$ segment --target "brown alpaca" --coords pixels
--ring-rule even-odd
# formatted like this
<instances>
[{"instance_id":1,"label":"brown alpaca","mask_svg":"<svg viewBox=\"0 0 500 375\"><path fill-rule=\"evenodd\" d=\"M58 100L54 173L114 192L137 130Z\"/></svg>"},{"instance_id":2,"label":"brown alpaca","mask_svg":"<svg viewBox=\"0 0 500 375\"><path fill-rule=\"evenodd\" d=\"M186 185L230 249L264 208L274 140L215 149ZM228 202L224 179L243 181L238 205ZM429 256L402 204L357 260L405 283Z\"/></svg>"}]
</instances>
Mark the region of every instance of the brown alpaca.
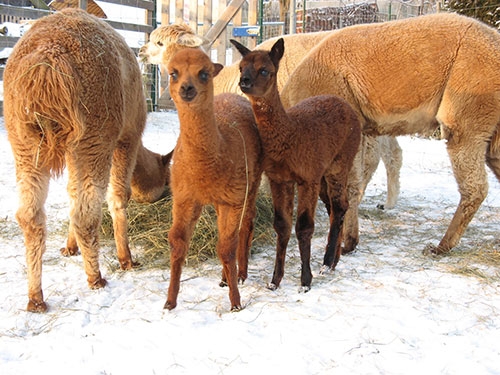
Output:
<instances>
[{"instance_id":1,"label":"brown alpaca","mask_svg":"<svg viewBox=\"0 0 500 375\"><path fill-rule=\"evenodd\" d=\"M24 234L28 269L28 311L43 312L47 310L41 287L42 256L46 248L46 218L44 207L51 176L61 174L66 165L68 172L68 192L71 200L70 215L70 237L74 235L82 253L84 267L90 288L101 288L107 283L100 274L98 258L101 209L107 187L109 208L113 218L118 258L122 269L132 268L132 260L128 244L126 207L130 194L130 183L146 118L146 108L140 70L134 55L122 37L109 25L79 9L67 9L37 20L28 32L17 43L7 63L4 75L5 124L14 155L20 202L16 217Z\"/></svg>"},{"instance_id":2,"label":"brown alpaca","mask_svg":"<svg viewBox=\"0 0 500 375\"><path fill-rule=\"evenodd\" d=\"M186 257L194 227L204 205L213 204L217 213L218 235L217 254L223 266L223 282L227 282L232 311L242 309L238 287L238 279L243 282L247 277L247 267L249 251L253 234L256 198L262 171L262 153L259 136L250 104L245 98L234 94L223 94L213 98L213 79L223 67L219 64L213 64L205 53L196 49L184 49L176 54L171 60L168 67L170 78L170 93L176 105L180 122L180 134L174 153L171 174L171 189L173 197L173 224L168 236L171 249L171 274L167 301L164 308L171 309L176 308L182 266ZM236 255L238 262L238 271L236 264Z\"/></svg>"},{"instance_id":3,"label":"brown alpaca","mask_svg":"<svg viewBox=\"0 0 500 375\"><path fill-rule=\"evenodd\" d=\"M165 155L161 155L153 152L143 146L141 142L137 152L137 159L131 181L131 199L139 203L153 203L165 197L170 183L170 161L172 157L173 151ZM79 250L74 232L70 229L68 236L67 242L65 247L61 249L61 254L65 256L70 256L77 255Z\"/></svg>"},{"instance_id":4,"label":"brown alpaca","mask_svg":"<svg viewBox=\"0 0 500 375\"><path fill-rule=\"evenodd\" d=\"M164 197L166 193L166 189L170 184L170 163L173 153L173 151L165 155L161 155L153 152L143 146L142 141L137 153L137 159L131 181L131 199L139 203L153 203Z\"/></svg>"},{"instance_id":5,"label":"brown alpaca","mask_svg":"<svg viewBox=\"0 0 500 375\"><path fill-rule=\"evenodd\" d=\"M270 289L278 288L283 276L286 248L291 232L294 196L294 184L298 189L298 201L296 231L302 264L301 284L304 291L308 291L311 285L312 277L310 266L310 250L317 199L323 184L323 198L329 207L330 221L330 228L322 270L334 269L341 255L342 231L344 216L348 208L347 189L348 177L360 144L361 130L356 114L344 100L333 96L324 96L312 97L286 110L281 103L276 80L279 63L284 51L284 39L279 39L269 51L251 51L236 41L230 40L243 56L240 65L241 74L240 85L242 91L249 97L258 126L264 152L264 171L269 178L275 211L274 226L277 233L277 251L275 268Z\"/></svg>"},{"instance_id":6,"label":"brown alpaca","mask_svg":"<svg viewBox=\"0 0 500 375\"><path fill-rule=\"evenodd\" d=\"M445 234L439 243L425 248L437 254L445 253L457 245L466 228L486 196L488 189L485 162L500 180L500 35L498 31L474 19L454 14L440 13L398 21L347 27L327 37L307 55L291 76L282 93L283 101L291 105L313 95L331 94L345 98L359 115L365 133L373 135L398 135L434 132L439 125L442 137L447 140L447 148L461 197L458 207Z\"/></svg>"}]
</instances>

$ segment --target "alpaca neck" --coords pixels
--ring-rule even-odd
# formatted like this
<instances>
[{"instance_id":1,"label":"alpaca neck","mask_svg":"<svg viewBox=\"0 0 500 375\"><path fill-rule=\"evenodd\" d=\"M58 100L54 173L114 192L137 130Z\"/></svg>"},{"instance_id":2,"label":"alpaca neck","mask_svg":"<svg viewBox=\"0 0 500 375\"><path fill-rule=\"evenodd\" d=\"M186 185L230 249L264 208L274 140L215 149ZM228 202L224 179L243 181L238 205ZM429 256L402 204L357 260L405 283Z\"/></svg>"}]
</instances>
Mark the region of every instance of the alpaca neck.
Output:
<instances>
[{"instance_id":1,"label":"alpaca neck","mask_svg":"<svg viewBox=\"0 0 500 375\"><path fill-rule=\"evenodd\" d=\"M259 97L252 97L250 98L264 149L268 156L276 160L281 160L285 158L295 133L294 128L281 102L277 88L274 90L269 90L265 96Z\"/></svg>"},{"instance_id":2,"label":"alpaca neck","mask_svg":"<svg viewBox=\"0 0 500 375\"><path fill-rule=\"evenodd\" d=\"M179 139L183 148L193 150L193 152L188 153L194 157L198 154L204 160L213 161L219 150L221 137L216 124L215 115L212 109L213 105L211 102L210 105L205 105L203 110L196 110L188 105L184 107L178 108L178 114L180 122L180 134Z\"/></svg>"}]
</instances>

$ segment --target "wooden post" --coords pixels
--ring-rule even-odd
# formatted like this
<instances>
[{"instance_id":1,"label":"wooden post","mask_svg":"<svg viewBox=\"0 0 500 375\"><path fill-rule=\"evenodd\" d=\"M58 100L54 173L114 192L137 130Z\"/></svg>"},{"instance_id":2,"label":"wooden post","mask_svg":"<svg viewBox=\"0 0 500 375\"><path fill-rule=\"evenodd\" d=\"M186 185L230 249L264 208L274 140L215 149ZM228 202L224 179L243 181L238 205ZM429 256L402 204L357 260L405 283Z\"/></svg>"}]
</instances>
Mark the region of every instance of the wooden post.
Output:
<instances>
[{"instance_id":1,"label":"wooden post","mask_svg":"<svg viewBox=\"0 0 500 375\"><path fill-rule=\"evenodd\" d=\"M78 3L79 4L79 8L84 10L87 11L87 8L88 4L87 0L79 0Z\"/></svg>"},{"instance_id":2,"label":"wooden post","mask_svg":"<svg viewBox=\"0 0 500 375\"><path fill-rule=\"evenodd\" d=\"M257 26L257 16L258 0L249 0L248 2L249 6L248 13L248 25L251 26ZM249 38L248 44L247 48L252 49L257 45L257 42L256 38Z\"/></svg>"},{"instance_id":3,"label":"wooden post","mask_svg":"<svg viewBox=\"0 0 500 375\"><path fill-rule=\"evenodd\" d=\"M205 37L208 41L206 48L206 50L209 49L225 28L232 18L240 8L245 0L232 0L221 14L220 12L219 18L215 24L207 33ZM255 2L257 0L249 0Z\"/></svg>"},{"instance_id":4,"label":"wooden post","mask_svg":"<svg viewBox=\"0 0 500 375\"><path fill-rule=\"evenodd\" d=\"M204 9L203 26L202 35L207 35L207 34L212 26L213 18L212 13L212 9L213 5L212 4L212 0L205 0L204 3Z\"/></svg>"},{"instance_id":5,"label":"wooden post","mask_svg":"<svg viewBox=\"0 0 500 375\"><path fill-rule=\"evenodd\" d=\"M170 0L161 0L161 23L162 25L166 25L170 24Z\"/></svg>"},{"instance_id":6,"label":"wooden post","mask_svg":"<svg viewBox=\"0 0 500 375\"><path fill-rule=\"evenodd\" d=\"M242 8L240 8L240 9L237 13L233 18L233 25L236 26L241 26L242 24L242 16L243 18L242 12ZM231 44L232 52L232 61L233 63L239 60L241 55L237 52L235 47ZM241 42L241 37L237 37L233 39L235 39Z\"/></svg>"},{"instance_id":7,"label":"wooden post","mask_svg":"<svg viewBox=\"0 0 500 375\"><path fill-rule=\"evenodd\" d=\"M184 0L175 0L175 22L178 23L184 23L184 18L183 14L184 12Z\"/></svg>"}]
</instances>

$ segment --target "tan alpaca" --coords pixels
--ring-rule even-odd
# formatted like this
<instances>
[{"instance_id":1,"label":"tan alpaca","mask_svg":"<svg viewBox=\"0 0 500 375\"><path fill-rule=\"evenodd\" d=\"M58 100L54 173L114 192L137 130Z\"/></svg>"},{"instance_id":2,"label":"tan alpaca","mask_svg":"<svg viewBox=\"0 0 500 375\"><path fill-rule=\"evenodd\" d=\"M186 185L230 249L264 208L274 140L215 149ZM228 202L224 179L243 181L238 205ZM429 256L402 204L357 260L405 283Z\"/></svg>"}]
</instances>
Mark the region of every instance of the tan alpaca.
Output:
<instances>
[{"instance_id":1,"label":"tan alpaca","mask_svg":"<svg viewBox=\"0 0 500 375\"><path fill-rule=\"evenodd\" d=\"M171 309L176 308L182 266L186 257L194 227L204 205L213 204L217 214L218 236L217 253L223 266L223 282L229 286L229 296L232 310L242 309L238 287L238 278L242 283L247 277L247 267L249 251L253 235L256 197L262 172L262 153L259 136L250 104L245 98L234 94L213 95L213 79L223 67L219 64L213 64L205 53L197 49L183 49L170 60L168 67L170 78L170 93L176 105L180 122L180 134L174 153L171 171L171 189L173 197L173 223L168 235L171 249L171 274L167 301L164 308Z\"/></svg>"},{"instance_id":2,"label":"tan alpaca","mask_svg":"<svg viewBox=\"0 0 500 375\"><path fill-rule=\"evenodd\" d=\"M395 137L384 136L380 137L363 136L362 151L358 158L359 177L352 178L352 190L357 190L360 198L352 197L352 201L361 200L363 194L378 165L381 158L386 168L387 176L387 196L385 204L378 207L393 208L396 203L400 188L399 174L402 164L402 151ZM139 56L145 63L158 64L164 67L176 51L183 48L199 48L206 42L203 38L195 34L189 26L181 24L161 25L152 32L149 42L140 49ZM308 52L325 38L337 32L337 30L300 34L284 35L285 50L277 76L278 88L281 92L291 74ZM215 95L225 92L231 92L241 94L239 87L239 61L224 68L214 80L214 91ZM256 50L269 50L278 39L278 37L269 39L257 46ZM357 231L357 211L352 214L353 218L348 220L349 226L353 228L350 232ZM356 244L347 244L347 248L353 249Z\"/></svg>"},{"instance_id":3,"label":"tan alpaca","mask_svg":"<svg viewBox=\"0 0 500 375\"><path fill-rule=\"evenodd\" d=\"M282 106L277 85L277 71L285 49L283 39L278 39L269 52L257 50L251 51L235 40L231 40L243 57L240 63L241 76L240 87L250 100L259 130L264 151L264 170L269 179L272 194L275 215L274 226L277 233L277 251L275 268L270 288L277 289L283 277L286 249L291 233L294 202L294 186L297 185L298 195L297 219L295 229L302 261L301 284L304 291L309 291L313 275L310 268L311 240L314 230L314 220L319 193L329 209L330 229L322 269L334 269L340 257L342 249L342 232L344 216L348 207L348 177L360 144L361 128L356 114L344 100L333 96L321 96L311 97L287 110Z\"/></svg>"},{"instance_id":4,"label":"tan alpaca","mask_svg":"<svg viewBox=\"0 0 500 375\"><path fill-rule=\"evenodd\" d=\"M291 76L282 94L284 101L291 105L312 95L329 94L338 95L346 99L360 116L365 132L369 134L397 135L432 132L440 125L442 135L447 141L447 148L461 197L458 207L446 232L439 244L431 249L434 253L446 253L458 243L463 233L487 194L485 162L500 179L499 124L500 126L500 35L497 31L476 20L454 14L439 13L400 21L348 27L328 37L308 54Z\"/></svg>"},{"instance_id":5,"label":"tan alpaca","mask_svg":"<svg viewBox=\"0 0 500 375\"><path fill-rule=\"evenodd\" d=\"M4 102L5 124L14 155L20 202L16 217L24 233L28 271L28 311L42 312L47 310L41 287L42 256L46 248L46 218L44 207L51 176L61 174L66 165L68 172L68 192L71 200L70 215L70 238L74 235L82 253L84 267L90 288L101 288L107 283L101 276L98 259L101 208L108 185L108 203L113 219L118 258L122 269L132 268L132 260L128 244L126 207L130 194L130 183L146 118L146 107L140 71L135 56L122 37L106 23L78 9L67 9L36 21L31 28L17 43L7 63L4 75Z\"/></svg>"}]
</instances>

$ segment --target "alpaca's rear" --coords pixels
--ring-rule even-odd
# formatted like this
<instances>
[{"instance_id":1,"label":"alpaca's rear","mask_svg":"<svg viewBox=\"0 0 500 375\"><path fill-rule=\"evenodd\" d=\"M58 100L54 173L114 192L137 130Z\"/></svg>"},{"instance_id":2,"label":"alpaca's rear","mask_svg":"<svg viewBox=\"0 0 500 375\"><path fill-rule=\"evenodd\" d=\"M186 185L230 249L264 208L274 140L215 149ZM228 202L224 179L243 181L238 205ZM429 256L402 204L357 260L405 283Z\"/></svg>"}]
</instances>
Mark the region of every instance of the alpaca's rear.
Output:
<instances>
[{"instance_id":1,"label":"alpaca's rear","mask_svg":"<svg viewBox=\"0 0 500 375\"><path fill-rule=\"evenodd\" d=\"M127 237L126 207L130 194L130 182L146 117L146 110L139 67L133 53L121 36L108 25L83 11L76 9L68 9L38 20L16 45L8 61L4 75L4 102L5 122L16 163L16 172L20 201L17 218L24 234L28 267L29 297L28 311L45 311L47 307L43 299L41 284L41 257L45 250L46 224L44 205L47 196L50 176L61 174L66 164L68 172L68 192L71 198L70 217L70 237L74 235L83 257L89 285L93 288L103 287L106 282L100 275L98 260L99 225L101 220L101 207L109 182L108 201L113 219L118 256L122 269L130 268L132 263Z\"/></svg>"}]
</instances>

